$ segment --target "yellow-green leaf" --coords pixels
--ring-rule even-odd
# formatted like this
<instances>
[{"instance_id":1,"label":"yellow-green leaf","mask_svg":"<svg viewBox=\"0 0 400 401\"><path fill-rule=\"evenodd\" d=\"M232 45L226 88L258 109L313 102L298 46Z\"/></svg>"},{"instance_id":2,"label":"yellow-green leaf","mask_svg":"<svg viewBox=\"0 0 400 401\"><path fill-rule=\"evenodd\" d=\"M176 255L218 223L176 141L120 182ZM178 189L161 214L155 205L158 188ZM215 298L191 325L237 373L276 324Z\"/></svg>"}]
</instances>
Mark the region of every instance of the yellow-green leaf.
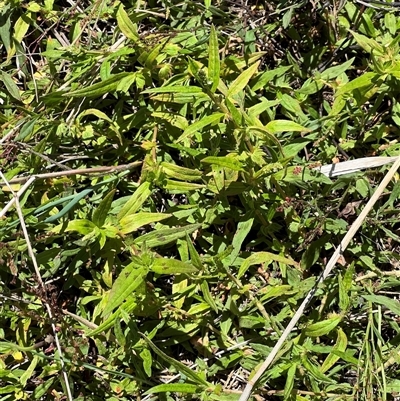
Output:
<instances>
[{"instance_id":1,"label":"yellow-green leaf","mask_svg":"<svg viewBox=\"0 0 400 401\"><path fill-rule=\"evenodd\" d=\"M374 80L381 78L381 75L374 72L367 72L340 87L337 91L334 97L338 97L344 94L352 94L353 91L362 87L371 86L374 84Z\"/></svg>"},{"instance_id":2,"label":"yellow-green leaf","mask_svg":"<svg viewBox=\"0 0 400 401\"><path fill-rule=\"evenodd\" d=\"M200 92L194 93L195 92L188 93L182 92L184 93L162 93L152 96L152 99L160 102L169 103L181 104L194 103L198 103L208 101L211 99L204 93L198 93Z\"/></svg>"},{"instance_id":3,"label":"yellow-green leaf","mask_svg":"<svg viewBox=\"0 0 400 401\"><path fill-rule=\"evenodd\" d=\"M120 4L117 13L117 23L119 28L124 35L128 38L136 42L139 38L136 25L131 21L122 4Z\"/></svg>"},{"instance_id":4,"label":"yellow-green leaf","mask_svg":"<svg viewBox=\"0 0 400 401\"><path fill-rule=\"evenodd\" d=\"M161 229L142 235L135 239L134 243L137 245L146 244L146 246L150 248L167 244L175 241L180 238L184 237L189 234L197 230L201 227L201 224L191 224L186 226L180 227Z\"/></svg>"},{"instance_id":5,"label":"yellow-green leaf","mask_svg":"<svg viewBox=\"0 0 400 401\"><path fill-rule=\"evenodd\" d=\"M202 159L201 162L204 163L211 164L222 167L232 169L230 170L239 171L244 171L244 168L241 162L232 157L224 156L219 157L215 156L209 156L207 157Z\"/></svg>"},{"instance_id":6,"label":"yellow-green leaf","mask_svg":"<svg viewBox=\"0 0 400 401\"><path fill-rule=\"evenodd\" d=\"M260 63L260 61L258 61L246 70L239 75L230 85L228 90L227 97L231 97L237 94L246 87L246 86L249 82L251 78L257 70Z\"/></svg>"},{"instance_id":7,"label":"yellow-green leaf","mask_svg":"<svg viewBox=\"0 0 400 401\"><path fill-rule=\"evenodd\" d=\"M167 86L150 89L140 92L144 94L149 93L151 94L156 93L180 93L195 94L202 93L203 91L201 87L191 86L178 86L174 85L176 86Z\"/></svg>"},{"instance_id":8,"label":"yellow-green leaf","mask_svg":"<svg viewBox=\"0 0 400 401\"><path fill-rule=\"evenodd\" d=\"M196 272L199 270L192 265L175 259L156 258L150 268L150 270L158 274L178 274L187 273L185 274Z\"/></svg>"},{"instance_id":9,"label":"yellow-green leaf","mask_svg":"<svg viewBox=\"0 0 400 401\"><path fill-rule=\"evenodd\" d=\"M331 353L328 355L320 369L323 374L327 371L340 359L336 354L335 356L334 351L346 352L345 351L347 347L347 339L346 335L343 330L339 328L336 342L333 348Z\"/></svg>"},{"instance_id":10,"label":"yellow-green leaf","mask_svg":"<svg viewBox=\"0 0 400 401\"><path fill-rule=\"evenodd\" d=\"M147 268L142 265L136 261L134 261L124 268L118 277L115 281L113 286L110 292L108 302L102 314L103 317L106 316L121 305L139 286L143 283L147 273Z\"/></svg>"},{"instance_id":11,"label":"yellow-green leaf","mask_svg":"<svg viewBox=\"0 0 400 401\"><path fill-rule=\"evenodd\" d=\"M94 115L100 119L102 119L110 123L111 124L113 124L113 121L103 112L97 109L89 108L91 109L87 109L78 115L77 119L78 123L82 118L83 117L89 115Z\"/></svg>"},{"instance_id":12,"label":"yellow-green leaf","mask_svg":"<svg viewBox=\"0 0 400 401\"><path fill-rule=\"evenodd\" d=\"M94 224L95 224L100 228L104 225L106 218L111 207L111 204L116 190L114 189L107 194L93 213L93 217L92 219Z\"/></svg>"},{"instance_id":13,"label":"yellow-green leaf","mask_svg":"<svg viewBox=\"0 0 400 401\"><path fill-rule=\"evenodd\" d=\"M281 132L289 131L300 132L310 132L311 130L299 124L289 120L276 120L269 122L265 127L265 129L269 132L273 134Z\"/></svg>"},{"instance_id":14,"label":"yellow-green leaf","mask_svg":"<svg viewBox=\"0 0 400 401\"><path fill-rule=\"evenodd\" d=\"M76 231L83 235L87 235L91 233L97 227L94 223L89 220L85 219L76 219L78 220L73 220L69 222L67 227L65 231Z\"/></svg>"},{"instance_id":15,"label":"yellow-green leaf","mask_svg":"<svg viewBox=\"0 0 400 401\"><path fill-rule=\"evenodd\" d=\"M251 265L266 263L268 264L273 261L289 265L297 265L297 263L293 260L280 255L269 253L271 252L258 252L253 254L244 260L239 269L237 277L239 280L243 276Z\"/></svg>"},{"instance_id":16,"label":"yellow-green leaf","mask_svg":"<svg viewBox=\"0 0 400 401\"><path fill-rule=\"evenodd\" d=\"M257 91L257 90L265 87L268 83L270 81L285 74L288 70L292 68L292 66L285 66L272 70L266 71L259 76L254 80L256 81L252 89L253 91Z\"/></svg>"},{"instance_id":17,"label":"yellow-green leaf","mask_svg":"<svg viewBox=\"0 0 400 401\"><path fill-rule=\"evenodd\" d=\"M38 363L40 359L41 358L37 355L35 355L32 360L29 366L28 367L21 376L19 381L23 387L27 384L27 381L31 378Z\"/></svg>"},{"instance_id":18,"label":"yellow-green leaf","mask_svg":"<svg viewBox=\"0 0 400 401\"><path fill-rule=\"evenodd\" d=\"M198 121L190 125L176 141L177 142L175 143L180 142L194 134L196 132L200 130L209 125L217 123L221 118L225 116L225 114L223 113L215 113L211 115L209 115L204 117Z\"/></svg>"},{"instance_id":19,"label":"yellow-green leaf","mask_svg":"<svg viewBox=\"0 0 400 401\"><path fill-rule=\"evenodd\" d=\"M160 221L165 219L171 216L171 214L161 213L140 212L135 214L130 214L126 216L120 220L120 224L121 228L120 232L123 234L127 234L135 231L139 228L145 225Z\"/></svg>"},{"instance_id":20,"label":"yellow-green leaf","mask_svg":"<svg viewBox=\"0 0 400 401\"><path fill-rule=\"evenodd\" d=\"M196 181L201 180L203 173L196 169L191 169L180 166L170 163L166 162L162 162L161 165L164 173L168 176L179 180L188 181Z\"/></svg>"},{"instance_id":21,"label":"yellow-green leaf","mask_svg":"<svg viewBox=\"0 0 400 401\"><path fill-rule=\"evenodd\" d=\"M21 15L16 22L14 26L14 33L13 37L16 42L21 43L27 32L29 28L30 24L30 20L29 15L32 13L28 13L28 15L25 15Z\"/></svg>"},{"instance_id":22,"label":"yellow-green leaf","mask_svg":"<svg viewBox=\"0 0 400 401\"><path fill-rule=\"evenodd\" d=\"M5 86L10 95L15 99L20 101L22 99L21 98L18 86L16 84L13 80L10 75L3 71L2 72L2 79Z\"/></svg>"},{"instance_id":23,"label":"yellow-green leaf","mask_svg":"<svg viewBox=\"0 0 400 401\"><path fill-rule=\"evenodd\" d=\"M166 121L172 125L182 130L185 130L188 126L188 122L186 118L177 114L172 113L160 112L154 112L153 111L152 116L156 118L159 118Z\"/></svg>"},{"instance_id":24,"label":"yellow-green leaf","mask_svg":"<svg viewBox=\"0 0 400 401\"><path fill-rule=\"evenodd\" d=\"M136 212L142 205L150 195L152 191L150 189L150 182L144 182L139 186L131 197L118 214L117 218L119 221L126 216L136 213Z\"/></svg>"},{"instance_id":25,"label":"yellow-green leaf","mask_svg":"<svg viewBox=\"0 0 400 401\"><path fill-rule=\"evenodd\" d=\"M211 91L213 93L215 92L218 86L220 77L220 67L219 50L218 39L216 31L214 25L212 25L210 30L209 49L208 73L208 79L212 82Z\"/></svg>"},{"instance_id":26,"label":"yellow-green leaf","mask_svg":"<svg viewBox=\"0 0 400 401\"><path fill-rule=\"evenodd\" d=\"M169 392L174 394L179 393L185 394L194 393L201 393L204 389L198 385L183 383L169 383L167 384L163 384L157 385L148 390L143 394L145 395L161 393L165 393Z\"/></svg>"},{"instance_id":27,"label":"yellow-green leaf","mask_svg":"<svg viewBox=\"0 0 400 401\"><path fill-rule=\"evenodd\" d=\"M165 188L171 193L187 193L191 191L199 190L206 187L204 186L206 185L178 181L167 179L165 184Z\"/></svg>"},{"instance_id":28,"label":"yellow-green leaf","mask_svg":"<svg viewBox=\"0 0 400 401\"><path fill-rule=\"evenodd\" d=\"M324 320L313 324L311 324L305 328L304 332L306 336L311 337L319 337L327 334L330 332L341 322L342 318L341 316L336 316L329 319Z\"/></svg>"},{"instance_id":29,"label":"yellow-green leaf","mask_svg":"<svg viewBox=\"0 0 400 401\"><path fill-rule=\"evenodd\" d=\"M385 51L382 45L381 45L373 39L360 34L351 30L349 30L351 34L352 34L359 46L361 46L366 52L370 53L374 50L378 52L383 55Z\"/></svg>"}]
</instances>

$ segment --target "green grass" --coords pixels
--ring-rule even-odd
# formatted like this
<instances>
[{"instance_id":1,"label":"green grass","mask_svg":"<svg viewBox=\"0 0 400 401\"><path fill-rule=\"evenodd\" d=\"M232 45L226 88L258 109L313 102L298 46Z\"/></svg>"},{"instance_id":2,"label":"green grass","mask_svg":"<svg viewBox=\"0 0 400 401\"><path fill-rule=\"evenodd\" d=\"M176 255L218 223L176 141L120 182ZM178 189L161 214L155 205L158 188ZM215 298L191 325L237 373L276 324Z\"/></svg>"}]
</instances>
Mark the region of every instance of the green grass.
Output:
<instances>
[{"instance_id":1,"label":"green grass","mask_svg":"<svg viewBox=\"0 0 400 401\"><path fill-rule=\"evenodd\" d=\"M399 18L386 2L364 7L356 1L331 2L283 1L237 3L229 1L135 2L88 1L66 2L46 0L42 2L3 2L0 7L1 71L0 97L1 153L1 201L4 207L18 190L20 194L0 220L0 400L238 400L244 388L271 351L351 225L382 180L387 167L329 178L312 167L369 156L395 156L399 154L400 94ZM274 360L253 388L253 400L393 400L400 395L398 301L399 231L399 176L394 177L329 277L317 289L314 298Z\"/></svg>"}]
</instances>

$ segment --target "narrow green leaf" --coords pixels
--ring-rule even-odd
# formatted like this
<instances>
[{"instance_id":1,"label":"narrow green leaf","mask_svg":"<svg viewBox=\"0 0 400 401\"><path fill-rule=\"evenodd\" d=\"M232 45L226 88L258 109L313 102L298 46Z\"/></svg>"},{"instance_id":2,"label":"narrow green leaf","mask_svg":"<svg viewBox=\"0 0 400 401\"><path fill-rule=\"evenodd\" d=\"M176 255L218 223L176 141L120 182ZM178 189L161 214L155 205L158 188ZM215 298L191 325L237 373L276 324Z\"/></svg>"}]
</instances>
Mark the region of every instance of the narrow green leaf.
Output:
<instances>
[{"instance_id":1,"label":"narrow green leaf","mask_svg":"<svg viewBox=\"0 0 400 401\"><path fill-rule=\"evenodd\" d=\"M387 393L400 393L400 380L398 379L389 379L385 384L385 389ZM397 31L397 26L396 29Z\"/></svg>"},{"instance_id":2,"label":"narrow green leaf","mask_svg":"<svg viewBox=\"0 0 400 401\"><path fill-rule=\"evenodd\" d=\"M147 68L151 69L153 64L160 53L160 51L164 49L165 48L165 44L167 43L169 39L167 38L163 40L158 45L153 48L143 61L143 63ZM138 61L141 62L141 57L139 57Z\"/></svg>"},{"instance_id":3,"label":"narrow green leaf","mask_svg":"<svg viewBox=\"0 0 400 401\"><path fill-rule=\"evenodd\" d=\"M138 263L134 261L124 268L114 283L109 295L108 304L107 302L106 306L103 311L102 316L106 316L121 305L144 281L147 274L147 268Z\"/></svg>"},{"instance_id":4,"label":"narrow green leaf","mask_svg":"<svg viewBox=\"0 0 400 401\"><path fill-rule=\"evenodd\" d=\"M13 15L10 2L8 4L3 6L1 16L2 21L0 25L0 37L1 41L5 48L7 52L7 60L10 60L13 51L15 51L15 46L12 50L12 41L11 36L13 33L11 26L11 18Z\"/></svg>"},{"instance_id":5,"label":"narrow green leaf","mask_svg":"<svg viewBox=\"0 0 400 401\"><path fill-rule=\"evenodd\" d=\"M349 351L345 352L340 351L336 350L332 351L332 352L346 362L347 362L354 365L355 366L359 366L359 360L352 355Z\"/></svg>"},{"instance_id":6,"label":"narrow green leaf","mask_svg":"<svg viewBox=\"0 0 400 401\"><path fill-rule=\"evenodd\" d=\"M336 342L333 348L333 351L336 351L345 352L347 347L347 339L346 335L343 330L339 328ZM322 373L324 373L330 369L340 358L332 352L327 356L320 369Z\"/></svg>"},{"instance_id":7,"label":"narrow green leaf","mask_svg":"<svg viewBox=\"0 0 400 401\"><path fill-rule=\"evenodd\" d=\"M2 72L2 79L5 86L10 95L15 99L21 102L21 98L20 93L18 87L10 75L3 71Z\"/></svg>"},{"instance_id":8,"label":"narrow green leaf","mask_svg":"<svg viewBox=\"0 0 400 401\"><path fill-rule=\"evenodd\" d=\"M239 75L231 84L228 89L227 97L231 97L237 94L246 87L249 82L251 78L257 70L260 63L260 61L258 61L246 70Z\"/></svg>"},{"instance_id":9,"label":"narrow green leaf","mask_svg":"<svg viewBox=\"0 0 400 401\"><path fill-rule=\"evenodd\" d=\"M287 296L293 294L294 294L298 291L290 285L277 285L273 286L268 286L264 289L260 290L259 293L261 295L260 300L263 304L267 303L267 301L280 296Z\"/></svg>"},{"instance_id":10,"label":"narrow green leaf","mask_svg":"<svg viewBox=\"0 0 400 401\"><path fill-rule=\"evenodd\" d=\"M338 95L335 99L331 109L329 113L329 116L334 117L332 116L337 116L343 109L346 105L346 101L343 95L339 96Z\"/></svg>"},{"instance_id":11,"label":"narrow green leaf","mask_svg":"<svg viewBox=\"0 0 400 401\"><path fill-rule=\"evenodd\" d=\"M26 138L28 138L34 132L35 125L39 118L40 117L35 117L37 118L33 118L25 123L23 125L21 128L19 133L15 139L17 141L22 141Z\"/></svg>"},{"instance_id":12,"label":"narrow green leaf","mask_svg":"<svg viewBox=\"0 0 400 401\"><path fill-rule=\"evenodd\" d=\"M332 67L329 68L322 72L320 76L320 79L325 80L329 80L337 78L337 77L348 69L353 63L355 59L354 57L345 62L336 66Z\"/></svg>"},{"instance_id":13,"label":"narrow green leaf","mask_svg":"<svg viewBox=\"0 0 400 401\"><path fill-rule=\"evenodd\" d=\"M22 386L24 386L28 383L27 382L31 377L32 376L35 369L40 358L36 355L35 355L32 360L29 366L28 367L21 376L19 380Z\"/></svg>"},{"instance_id":14,"label":"narrow green leaf","mask_svg":"<svg viewBox=\"0 0 400 401\"><path fill-rule=\"evenodd\" d=\"M132 74L128 72L123 72L111 76L103 82L99 82L90 86L83 88L67 93L63 93L62 96L67 97L83 98L84 97L92 98L99 97L107 93L111 93L116 91L119 84L123 79Z\"/></svg>"},{"instance_id":15,"label":"narrow green leaf","mask_svg":"<svg viewBox=\"0 0 400 401\"><path fill-rule=\"evenodd\" d=\"M195 94L202 93L203 91L204 90L200 87L192 86L166 86L162 87L154 88L146 90L145 90L140 93L144 94L163 93L164 93Z\"/></svg>"},{"instance_id":16,"label":"narrow green leaf","mask_svg":"<svg viewBox=\"0 0 400 401\"><path fill-rule=\"evenodd\" d=\"M276 120L269 122L265 127L266 130L272 134L288 131L301 132L310 132L311 130L307 128L306 128L299 124L289 120Z\"/></svg>"},{"instance_id":17,"label":"narrow green leaf","mask_svg":"<svg viewBox=\"0 0 400 401\"><path fill-rule=\"evenodd\" d=\"M52 378L49 378L41 384L37 385L33 391L32 396L31 396L33 400L40 400L42 396L46 394L49 389L49 388L53 386L56 380L59 380L57 376L53 376Z\"/></svg>"},{"instance_id":18,"label":"narrow green leaf","mask_svg":"<svg viewBox=\"0 0 400 401\"><path fill-rule=\"evenodd\" d=\"M125 347L126 342L126 338L121 327L121 323L120 319L115 319L114 324L113 330L114 330L115 337L118 343L121 347Z\"/></svg>"},{"instance_id":19,"label":"narrow green leaf","mask_svg":"<svg viewBox=\"0 0 400 401\"><path fill-rule=\"evenodd\" d=\"M157 355L163 360L177 369L182 374L196 383L212 388L214 386L209 383L194 371L182 363L172 358L167 355L162 351L144 334L139 332L139 333L144 340Z\"/></svg>"},{"instance_id":20,"label":"narrow green leaf","mask_svg":"<svg viewBox=\"0 0 400 401\"><path fill-rule=\"evenodd\" d=\"M120 4L118 8L117 15L117 23L119 28L124 35L128 38L135 42L139 41L139 36L137 32L137 28L135 24L131 21L122 4Z\"/></svg>"},{"instance_id":21,"label":"narrow green leaf","mask_svg":"<svg viewBox=\"0 0 400 401\"><path fill-rule=\"evenodd\" d=\"M170 163L166 162L162 162L161 165L164 173L168 176L172 178L184 181L197 181L202 179L203 173L196 169L191 169L180 166Z\"/></svg>"},{"instance_id":22,"label":"narrow green leaf","mask_svg":"<svg viewBox=\"0 0 400 401\"><path fill-rule=\"evenodd\" d=\"M186 234L190 234L200 228L202 224L192 224L187 226L171 228L157 230L141 236L135 239L134 244L138 245L146 243L146 246L150 248L167 244L175 241L186 236Z\"/></svg>"},{"instance_id":23,"label":"narrow green leaf","mask_svg":"<svg viewBox=\"0 0 400 401\"><path fill-rule=\"evenodd\" d=\"M198 269L192 265L175 259L160 258L156 258L150 268L150 270L158 274L165 274L169 275L174 274L187 274L195 272L198 272Z\"/></svg>"},{"instance_id":24,"label":"narrow green leaf","mask_svg":"<svg viewBox=\"0 0 400 401\"><path fill-rule=\"evenodd\" d=\"M385 51L382 45L381 45L373 39L360 34L351 30L349 30L351 34L352 34L356 41L366 52L370 53L374 50L381 54L381 55L385 54Z\"/></svg>"},{"instance_id":25,"label":"narrow green leaf","mask_svg":"<svg viewBox=\"0 0 400 401\"><path fill-rule=\"evenodd\" d=\"M220 76L220 63L219 52L218 37L214 25L212 25L210 30L209 49L208 75L209 80L212 82L211 91L214 94L219 84Z\"/></svg>"},{"instance_id":26,"label":"narrow green leaf","mask_svg":"<svg viewBox=\"0 0 400 401\"><path fill-rule=\"evenodd\" d=\"M386 27L392 36L394 37L396 36L397 26L397 20L396 16L391 13L387 12L389 13L385 13L384 18L384 22Z\"/></svg>"},{"instance_id":27,"label":"narrow green leaf","mask_svg":"<svg viewBox=\"0 0 400 401\"><path fill-rule=\"evenodd\" d=\"M231 256L230 262L232 265L239 254L241 250L242 245L250 231L252 227L254 221L254 217L250 217L254 214L252 212L248 212L243 218L237 225L237 229L232 241L233 250Z\"/></svg>"},{"instance_id":28,"label":"narrow green leaf","mask_svg":"<svg viewBox=\"0 0 400 401\"><path fill-rule=\"evenodd\" d=\"M289 368L287 374L286 381L284 389L284 399L289 401L294 384L294 380L297 368L297 363L293 362Z\"/></svg>"},{"instance_id":29,"label":"narrow green leaf","mask_svg":"<svg viewBox=\"0 0 400 401\"><path fill-rule=\"evenodd\" d=\"M205 185L178 181L167 179L166 182L165 189L166 189L171 193L187 193L205 188Z\"/></svg>"},{"instance_id":30,"label":"narrow green leaf","mask_svg":"<svg viewBox=\"0 0 400 401\"><path fill-rule=\"evenodd\" d=\"M199 103L212 100L204 93L200 93L163 93L153 96L152 99L160 102L169 103L184 104L191 103L196 104L194 103Z\"/></svg>"},{"instance_id":31,"label":"narrow green leaf","mask_svg":"<svg viewBox=\"0 0 400 401\"><path fill-rule=\"evenodd\" d=\"M20 387L19 386L9 385L3 385L0 389L0 394L3 394L16 393L20 391Z\"/></svg>"},{"instance_id":32,"label":"narrow green leaf","mask_svg":"<svg viewBox=\"0 0 400 401\"><path fill-rule=\"evenodd\" d=\"M188 235L186 235L186 240L189 252L191 262L197 269L202 270L203 270L203 267L201 259L199 254L194 246L192 241Z\"/></svg>"},{"instance_id":33,"label":"narrow green leaf","mask_svg":"<svg viewBox=\"0 0 400 401\"><path fill-rule=\"evenodd\" d=\"M146 348L144 348L139 354L143 361L143 366L144 370L148 377L152 377L152 369L153 359L150 351Z\"/></svg>"},{"instance_id":34,"label":"narrow green leaf","mask_svg":"<svg viewBox=\"0 0 400 401\"><path fill-rule=\"evenodd\" d=\"M70 200L67 205L63 207L61 211L47 218L44 222L46 223L50 223L55 221L67 214L72 208L78 204L80 200L87 196L87 195L93 191L93 188L88 188L74 195L69 196L49 203L41 207L34 212L38 213L41 211L48 210L49 207L53 207L57 204L63 203L68 200Z\"/></svg>"},{"instance_id":35,"label":"narrow green leaf","mask_svg":"<svg viewBox=\"0 0 400 401\"><path fill-rule=\"evenodd\" d=\"M394 299L389 298L389 297L378 295L362 295L362 297L369 301L370 301L375 304L382 305L386 307L391 311L397 315L400 316L400 302Z\"/></svg>"},{"instance_id":36,"label":"narrow green leaf","mask_svg":"<svg viewBox=\"0 0 400 401\"><path fill-rule=\"evenodd\" d=\"M283 256L274 254L267 252L258 252L254 253L246 259L244 261L240 267L237 277L239 279L244 275L250 266L263 263L269 263L273 261L289 265L297 265L297 262Z\"/></svg>"},{"instance_id":37,"label":"narrow green leaf","mask_svg":"<svg viewBox=\"0 0 400 401\"><path fill-rule=\"evenodd\" d=\"M111 124L113 124L113 121L103 112L97 109L89 108L79 114L77 118L78 122L85 116L90 115L94 115L100 119L104 120L110 123Z\"/></svg>"},{"instance_id":38,"label":"narrow green leaf","mask_svg":"<svg viewBox=\"0 0 400 401\"><path fill-rule=\"evenodd\" d=\"M198 131L209 125L215 124L216 123L220 121L220 119L224 117L226 115L223 113L214 113L214 114L206 116L197 121L189 126L183 133L174 143L178 143L189 137Z\"/></svg>"},{"instance_id":39,"label":"narrow green leaf","mask_svg":"<svg viewBox=\"0 0 400 401\"><path fill-rule=\"evenodd\" d=\"M122 304L120 308L119 308L114 312L100 325L95 329L94 330L87 333L87 336L90 337L100 334L109 329L115 324L115 320L120 317L122 308L126 313L130 313L133 310L138 306L136 299L133 297L129 297L126 301L126 302Z\"/></svg>"},{"instance_id":40,"label":"narrow green leaf","mask_svg":"<svg viewBox=\"0 0 400 401\"><path fill-rule=\"evenodd\" d=\"M129 214L120 220L120 224L121 228L120 232L123 234L127 234L135 231L139 228L145 225L157 222L165 219L171 216L171 214L161 213L140 212L135 214Z\"/></svg>"},{"instance_id":41,"label":"narrow green leaf","mask_svg":"<svg viewBox=\"0 0 400 401\"><path fill-rule=\"evenodd\" d=\"M381 75L374 72L367 72L358 77L342 86L336 91L335 97L337 98L345 94L352 94L352 92L356 89L357 89L368 86L372 86L374 82L373 81L378 79L382 76Z\"/></svg>"},{"instance_id":42,"label":"narrow green leaf","mask_svg":"<svg viewBox=\"0 0 400 401\"><path fill-rule=\"evenodd\" d=\"M248 117L245 112L236 108L234 104L227 98L226 97L225 102L225 103L230 113L231 117L233 121L236 125L237 127L241 127L245 124L244 123L248 118Z\"/></svg>"},{"instance_id":43,"label":"narrow green leaf","mask_svg":"<svg viewBox=\"0 0 400 401\"><path fill-rule=\"evenodd\" d=\"M207 157L202 159L201 162L218 166L225 168L228 168L235 171L244 171L244 168L241 162L232 157L224 156L220 157L214 156L209 156Z\"/></svg>"},{"instance_id":44,"label":"narrow green leaf","mask_svg":"<svg viewBox=\"0 0 400 401\"><path fill-rule=\"evenodd\" d=\"M301 360L303 365L312 376L316 379L325 383L335 383L333 380L323 374L320 370L319 365L318 367L311 363L309 359L307 358L305 354L301 356Z\"/></svg>"},{"instance_id":45,"label":"narrow green leaf","mask_svg":"<svg viewBox=\"0 0 400 401\"><path fill-rule=\"evenodd\" d=\"M139 186L131 197L118 214L117 218L120 222L122 218L135 213L139 209L152 193L150 189L150 182L144 182Z\"/></svg>"},{"instance_id":46,"label":"narrow green leaf","mask_svg":"<svg viewBox=\"0 0 400 401\"><path fill-rule=\"evenodd\" d=\"M255 83L252 88L253 91L264 88L267 83L275 78L277 78L283 75L289 70L293 67L291 66L285 66L272 70L266 71L260 76L259 76L255 79Z\"/></svg>"},{"instance_id":47,"label":"narrow green leaf","mask_svg":"<svg viewBox=\"0 0 400 401\"><path fill-rule=\"evenodd\" d=\"M203 280L200 285L203 295L204 299L209 306L216 312L218 312L218 308L213 297L210 292L208 284L206 280Z\"/></svg>"},{"instance_id":48,"label":"narrow green leaf","mask_svg":"<svg viewBox=\"0 0 400 401\"><path fill-rule=\"evenodd\" d=\"M100 203L96 209L93 213L93 214L92 222L100 228L104 225L109 211L110 210L114 195L116 191L114 188L113 190L108 193Z\"/></svg>"},{"instance_id":49,"label":"narrow green leaf","mask_svg":"<svg viewBox=\"0 0 400 401\"><path fill-rule=\"evenodd\" d=\"M171 392L174 394L179 393L187 393L185 394L193 393L191 394L198 393L202 393L203 389L197 385L182 383L171 383L167 384L164 384L158 385L148 390L143 394L145 395L154 394L158 393Z\"/></svg>"},{"instance_id":50,"label":"narrow green leaf","mask_svg":"<svg viewBox=\"0 0 400 401\"><path fill-rule=\"evenodd\" d=\"M309 337L319 337L327 334L330 332L341 322L342 318L341 316L336 316L329 319L324 320L307 326L304 331L305 335Z\"/></svg>"},{"instance_id":51,"label":"narrow green leaf","mask_svg":"<svg viewBox=\"0 0 400 401\"><path fill-rule=\"evenodd\" d=\"M306 80L300 89L296 90L296 94L310 95L316 93L324 87L325 83L321 80L317 80L313 78L308 78L310 79ZM304 112L301 112L301 115L304 116ZM281 104L285 107L283 103Z\"/></svg>"}]
</instances>

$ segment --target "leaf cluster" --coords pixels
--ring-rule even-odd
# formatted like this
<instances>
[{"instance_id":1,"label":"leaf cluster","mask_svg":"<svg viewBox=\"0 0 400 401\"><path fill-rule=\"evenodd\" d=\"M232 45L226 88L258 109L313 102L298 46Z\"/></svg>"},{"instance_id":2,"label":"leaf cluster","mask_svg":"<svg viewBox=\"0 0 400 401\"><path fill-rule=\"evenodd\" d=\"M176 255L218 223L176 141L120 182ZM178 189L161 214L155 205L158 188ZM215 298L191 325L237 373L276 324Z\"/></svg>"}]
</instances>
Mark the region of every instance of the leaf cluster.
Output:
<instances>
[{"instance_id":1,"label":"leaf cluster","mask_svg":"<svg viewBox=\"0 0 400 401\"><path fill-rule=\"evenodd\" d=\"M245 383L262 363L308 292L316 285L319 273L382 176L382 171L352 174L331 180L312 167L368 155L397 155L400 118L399 17L384 8L363 7L357 2L279 1L239 4L233 1L133 2L99 0L66 3L52 0L24 2L16 0L0 3L0 35L2 46L0 97L2 203L7 204L21 187L18 178L50 172L45 179L36 180L20 197L19 202L46 291L38 291L39 284L16 211L12 208L0 222L0 369L1 399L62 400L68 386L76 400L196 399L209 400L238 400ZM399 393L398 302L394 298L398 284L398 198L400 187L396 180L342 258L337 271L318 288L314 300L269 370L257 385L256 396L264 399L305 400L387 400ZM54 350L52 325L43 303L50 304L63 353ZM86 169L107 166L116 167L110 172L91 174ZM70 382L60 379L63 364Z\"/></svg>"}]
</instances>

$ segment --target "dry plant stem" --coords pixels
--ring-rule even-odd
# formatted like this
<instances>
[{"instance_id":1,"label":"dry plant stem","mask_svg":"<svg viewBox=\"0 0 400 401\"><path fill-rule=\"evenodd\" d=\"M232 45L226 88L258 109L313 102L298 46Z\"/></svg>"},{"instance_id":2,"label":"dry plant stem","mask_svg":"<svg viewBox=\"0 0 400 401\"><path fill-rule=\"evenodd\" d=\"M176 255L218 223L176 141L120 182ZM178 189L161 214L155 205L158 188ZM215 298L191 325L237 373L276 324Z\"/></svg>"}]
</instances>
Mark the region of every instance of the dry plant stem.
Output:
<instances>
[{"instance_id":1,"label":"dry plant stem","mask_svg":"<svg viewBox=\"0 0 400 401\"><path fill-rule=\"evenodd\" d=\"M0 213L0 217L1 219L16 201L16 199L19 199L29 186L34 182L36 178L37 177L33 176L29 178L29 179L13 197L1 211Z\"/></svg>"},{"instance_id":2,"label":"dry plant stem","mask_svg":"<svg viewBox=\"0 0 400 401\"><path fill-rule=\"evenodd\" d=\"M0 185L11 184L25 183L33 177L37 179L57 178L58 177L78 175L97 174L101 174L114 173L123 171L128 170L141 165L143 163L140 161L128 164L116 166L109 166L97 167L81 169L75 169L56 172L37 174L32 176L20 177L15 178L5 181L0 182Z\"/></svg>"},{"instance_id":3,"label":"dry plant stem","mask_svg":"<svg viewBox=\"0 0 400 401\"><path fill-rule=\"evenodd\" d=\"M400 157L398 157L391 168L388 172L367 204L358 217L354 222L327 264L323 272L316 282L316 284L310 291L292 318L269 355L246 386L239 400L240 401L247 401L251 394L254 385L273 361L292 330L297 324L308 304L313 297L319 284L323 282L330 273L337 261L348 245L364 221L370 211L383 192L386 187L400 166Z\"/></svg>"},{"instance_id":4,"label":"dry plant stem","mask_svg":"<svg viewBox=\"0 0 400 401\"><path fill-rule=\"evenodd\" d=\"M19 123L7 133L4 137L0 139L0 144L3 144L5 142L15 134L25 122L26 121L22 121Z\"/></svg>"},{"instance_id":5,"label":"dry plant stem","mask_svg":"<svg viewBox=\"0 0 400 401\"><path fill-rule=\"evenodd\" d=\"M28 253L32 260L34 267L37 279L42 289L46 294L46 289L43 282L39 269L38 265L29 237L21 208L19 202L18 194L13 191L12 188L1 171L0 170L0 175L3 180L6 184L14 196L16 209L18 214L21 226L28 249ZM60 356L60 360L61 368L67 394L67 398L69 401L73 401L71 390L69 386L69 382L67 373L65 367L65 363L63 359L63 354L60 343L58 337L56 328L54 323L53 316L50 305L43 299L41 300L45 307L47 311L50 321L56 345L58 351Z\"/></svg>"}]
</instances>

